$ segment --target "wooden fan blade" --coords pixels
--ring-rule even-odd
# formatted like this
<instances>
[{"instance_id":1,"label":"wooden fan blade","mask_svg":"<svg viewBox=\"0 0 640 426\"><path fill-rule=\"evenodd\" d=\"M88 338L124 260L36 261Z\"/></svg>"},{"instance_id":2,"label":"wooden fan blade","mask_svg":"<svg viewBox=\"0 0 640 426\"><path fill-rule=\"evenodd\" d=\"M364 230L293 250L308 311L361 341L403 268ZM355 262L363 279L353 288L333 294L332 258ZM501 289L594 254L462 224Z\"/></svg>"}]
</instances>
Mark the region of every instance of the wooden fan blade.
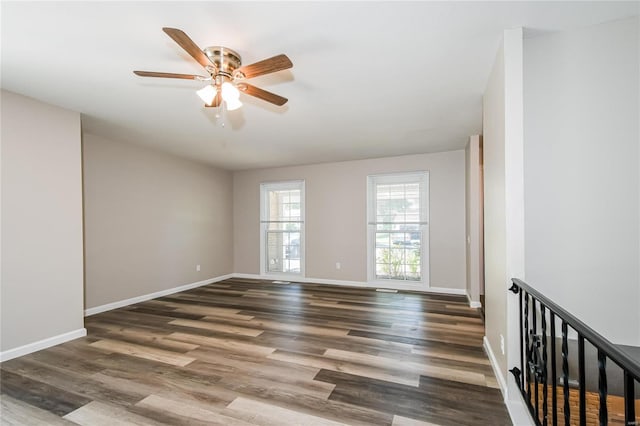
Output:
<instances>
[{"instance_id":1,"label":"wooden fan blade","mask_svg":"<svg viewBox=\"0 0 640 426\"><path fill-rule=\"evenodd\" d=\"M243 92L247 94L258 98L279 106L284 105L288 100L288 99L246 83L238 83L238 89Z\"/></svg>"},{"instance_id":2,"label":"wooden fan blade","mask_svg":"<svg viewBox=\"0 0 640 426\"><path fill-rule=\"evenodd\" d=\"M168 35L190 55L204 67L206 68L211 66L215 68L215 64L212 63L207 55L181 30L173 28L164 27L163 31Z\"/></svg>"},{"instance_id":3,"label":"wooden fan blade","mask_svg":"<svg viewBox=\"0 0 640 426\"><path fill-rule=\"evenodd\" d=\"M281 54L249 65L242 66L236 70L234 74L243 73L245 78L251 78L291 68L293 65L289 58L285 54Z\"/></svg>"},{"instance_id":4,"label":"wooden fan blade","mask_svg":"<svg viewBox=\"0 0 640 426\"><path fill-rule=\"evenodd\" d=\"M144 77L148 77L171 78L183 79L196 80L206 80L207 77L197 75L187 74L168 73L162 72L140 71L133 71L136 75Z\"/></svg>"},{"instance_id":5,"label":"wooden fan blade","mask_svg":"<svg viewBox=\"0 0 640 426\"><path fill-rule=\"evenodd\" d=\"M205 104L205 107L219 107L222 101L221 93L218 91L211 105Z\"/></svg>"}]
</instances>

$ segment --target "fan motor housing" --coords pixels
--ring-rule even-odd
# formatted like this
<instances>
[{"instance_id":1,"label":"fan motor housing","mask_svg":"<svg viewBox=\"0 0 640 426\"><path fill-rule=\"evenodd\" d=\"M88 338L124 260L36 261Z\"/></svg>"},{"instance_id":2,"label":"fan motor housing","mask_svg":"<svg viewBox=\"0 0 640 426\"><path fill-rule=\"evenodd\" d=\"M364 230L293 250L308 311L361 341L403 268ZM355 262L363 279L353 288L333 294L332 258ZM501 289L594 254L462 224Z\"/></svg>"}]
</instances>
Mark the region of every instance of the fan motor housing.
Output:
<instances>
[{"instance_id":1,"label":"fan motor housing","mask_svg":"<svg viewBox=\"0 0 640 426\"><path fill-rule=\"evenodd\" d=\"M241 66L241 56L233 50L222 46L213 46L203 49L204 52L215 65L218 71L218 73L228 77L232 76L234 71Z\"/></svg>"}]
</instances>

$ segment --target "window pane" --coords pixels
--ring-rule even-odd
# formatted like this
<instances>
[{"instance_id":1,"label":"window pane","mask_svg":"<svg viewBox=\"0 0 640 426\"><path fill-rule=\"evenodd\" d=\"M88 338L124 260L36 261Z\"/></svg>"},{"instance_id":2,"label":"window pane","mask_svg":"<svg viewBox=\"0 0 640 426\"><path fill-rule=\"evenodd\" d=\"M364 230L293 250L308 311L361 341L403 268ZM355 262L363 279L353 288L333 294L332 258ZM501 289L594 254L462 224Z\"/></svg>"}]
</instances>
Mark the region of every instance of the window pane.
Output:
<instances>
[{"instance_id":1,"label":"window pane","mask_svg":"<svg viewBox=\"0 0 640 426\"><path fill-rule=\"evenodd\" d=\"M389 249L387 248L376 248L376 263L380 263L380 264L388 262L389 253Z\"/></svg>"},{"instance_id":2,"label":"window pane","mask_svg":"<svg viewBox=\"0 0 640 426\"><path fill-rule=\"evenodd\" d=\"M381 232L379 231L375 233L375 247L376 279L383 279L406 280L420 281L421 277L421 260L420 256L421 242L421 232Z\"/></svg>"},{"instance_id":3,"label":"window pane","mask_svg":"<svg viewBox=\"0 0 640 426\"><path fill-rule=\"evenodd\" d=\"M389 233L381 232L377 232L376 235L376 248L386 248L390 247L390 238Z\"/></svg>"},{"instance_id":4,"label":"window pane","mask_svg":"<svg viewBox=\"0 0 640 426\"><path fill-rule=\"evenodd\" d=\"M267 240L267 272L283 272L283 254L281 249L283 241L283 234L280 232L266 232Z\"/></svg>"},{"instance_id":5,"label":"window pane","mask_svg":"<svg viewBox=\"0 0 640 426\"><path fill-rule=\"evenodd\" d=\"M405 219L406 222L412 222L416 223L421 221L420 220L419 214L415 213L416 214L410 214L414 212L407 212Z\"/></svg>"},{"instance_id":6,"label":"window pane","mask_svg":"<svg viewBox=\"0 0 640 426\"><path fill-rule=\"evenodd\" d=\"M301 263L300 236L300 232L274 231L267 231L267 272L299 273Z\"/></svg>"},{"instance_id":7,"label":"window pane","mask_svg":"<svg viewBox=\"0 0 640 426\"><path fill-rule=\"evenodd\" d=\"M268 202L265 221L300 221L301 217L301 190L296 189L294 190L269 190L267 196Z\"/></svg>"}]
</instances>

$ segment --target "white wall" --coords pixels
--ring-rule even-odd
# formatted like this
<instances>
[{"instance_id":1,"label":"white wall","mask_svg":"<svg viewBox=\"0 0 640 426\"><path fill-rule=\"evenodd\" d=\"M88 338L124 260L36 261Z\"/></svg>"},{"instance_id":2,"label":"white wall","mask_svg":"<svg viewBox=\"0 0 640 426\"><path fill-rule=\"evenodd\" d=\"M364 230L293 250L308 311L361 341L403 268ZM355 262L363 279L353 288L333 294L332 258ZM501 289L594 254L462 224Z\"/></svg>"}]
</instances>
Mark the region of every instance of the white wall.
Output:
<instances>
[{"instance_id":1,"label":"white wall","mask_svg":"<svg viewBox=\"0 0 640 426\"><path fill-rule=\"evenodd\" d=\"M428 170L430 182L430 287L453 289L464 292L466 279L465 248L465 169L464 150L427 154L303 166L234 172L234 273L259 274L259 186L261 182L285 180L304 179L306 188L306 276L310 278L346 281L363 283L367 281L367 242L366 207L367 175L392 172ZM335 262L341 262L341 270L335 268Z\"/></svg>"},{"instance_id":2,"label":"white wall","mask_svg":"<svg viewBox=\"0 0 640 426\"><path fill-rule=\"evenodd\" d=\"M523 42L523 28L504 30L505 98L505 181L506 235L506 271L504 291L512 286L511 278L517 277L526 280L525 269L524 179L524 121ZM508 368L519 365L520 355L519 300L513 293L507 292L507 334L505 341ZM518 418L526 413L522 403L522 397L514 379L510 377L507 381L507 399L514 424L522 424Z\"/></svg>"},{"instance_id":3,"label":"white wall","mask_svg":"<svg viewBox=\"0 0 640 426\"><path fill-rule=\"evenodd\" d=\"M524 187L523 130L523 29L505 29L503 42L499 48L483 99L484 129L483 145L484 167L485 278L486 324L485 347L489 355L514 424L522 425L531 424L531 420L523 404L521 395L508 369L520 364L518 299L509 290L513 276L525 280Z\"/></svg>"},{"instance_id":4,"label":"white wall","mask_svg":"<svg viewBox=\"0 0 640 426\"><path fill-rule=\"evenodd\" d=\"M143 147L85 134L83 141L84 152L86 303L88 309L222 276L233 272L232 173ZM200 271L196 271L196 265L200 265Z\"/></svg>"},{"instance_id":5,"label":"white wall","mask_svg":"<svg viewBox=\"0 0 640 426\"><path fill-rule=\"evenodd\" d=\"M2 177L1 181L2 215L1 327L0 358L6 359L22 354L20 348L26 345L46 345L83 335L83 246L82 223L82 176L80 114L53 106L6 91L1 91L2 109L1 148Z\"/></svg>"},{"instance_id":6,"label":"white wall","mask_svg":"<svg viewBox=\"0 0 640 426\"><path fill-rule=\"evenodd\" d=\"M505 286L506 268L506 225L505 192L505 139L505 101L504 48L501 43L483 98L483 136L484 192L485 296L486 338L493 349L501 372L506 376L507 366L506 356L500 351L500 336L506 336L506 303L507 294Z\"/></svg>"},{"instance_id":7,"label":"white wall","mask_svg":"<svg viewBox=\"0 0 640 426\"><path fill-rule=\"evenodd\" d=\"M639 105L639 62L638 17L525 40L525 111L526 273L528 282L615 343L640 344L640 249L639 220L640 216Z\"/></svg>"}]
</instances>

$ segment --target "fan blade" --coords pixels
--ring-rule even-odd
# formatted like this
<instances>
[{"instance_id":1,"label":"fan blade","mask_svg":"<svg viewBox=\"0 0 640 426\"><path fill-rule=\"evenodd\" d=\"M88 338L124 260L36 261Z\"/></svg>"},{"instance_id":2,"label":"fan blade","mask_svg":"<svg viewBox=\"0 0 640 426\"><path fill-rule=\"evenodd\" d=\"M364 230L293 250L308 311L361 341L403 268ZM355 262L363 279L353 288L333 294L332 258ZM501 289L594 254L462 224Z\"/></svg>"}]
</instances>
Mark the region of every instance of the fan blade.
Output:
<instances>
[{"instance_id":1,"label":"fan blade","mask_svg":"<svg viewBox=\"0 0 640 426\"><path fill-rule=\"evenodd\" d=\"M136 75L144 77L148 77L171 78L183 79L196 80L206 80L209 78L203 76L188 74L167 73L163 72L139 71L133 71Z\"/></svg>"},{"instance_id":2,"label":"fan blade","mask_svg":"<svg viewBox=\"0 0 640 426\"><path fill-rule=\"evenodd\" d=\"M271 58L260 61L246 66L242 66L235 71L234 74L242 73L245 78L251 78L291 68L293 65L289 58L284 53Z\"/></svg>"},{"instance_id":3,"label":"fan blade","mask_svg":"<svg viewBox=\"0 0 640 426\"><path fill-rule=\"evenodd\" d=\"M205 104L205 107L219 107L222 101L221 93L222 92L218 91L211 105Z\"/></svg>"},{"instance_id":4,"label":"fan blade","mask_svg":"<svg viewBox=\"0 0 640 426\"><path fill-rule=\"evenodd\" d=\"M247 94L258 98L279 106L284 105L288 100L288 99L246 83L238 83L238 89L243 92Z\"/></svg>"},{"instance_id":5,"label":"fan blade","mask_svg":"<svg viewBox=\"0 0 640 426\"><path fill-rule=\"evenodd\" d=\"M173 28L164 27L163 31L168 35L190 55L206 69L208 67L215 67L215 64L212 63L207 55L181 30Z\"/></svg>"}]
</instances>

